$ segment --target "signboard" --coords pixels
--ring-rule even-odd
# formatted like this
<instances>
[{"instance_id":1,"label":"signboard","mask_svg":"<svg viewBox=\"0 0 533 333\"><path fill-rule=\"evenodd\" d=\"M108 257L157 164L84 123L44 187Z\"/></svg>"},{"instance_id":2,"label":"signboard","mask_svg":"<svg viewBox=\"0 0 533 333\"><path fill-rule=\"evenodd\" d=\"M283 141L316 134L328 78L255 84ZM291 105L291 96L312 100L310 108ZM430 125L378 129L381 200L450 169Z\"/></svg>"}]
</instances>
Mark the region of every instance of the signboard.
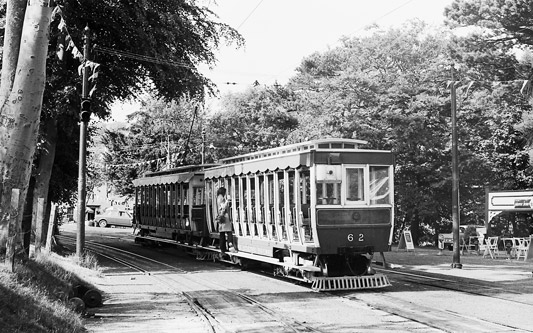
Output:
<instances>
[{"instance_id":1,"label":"signboard","mask_svg":"<svg viewBox=\"0 0 533 333\"><path fill-rule=\"evenodd\" d=\"M503 211L507 211L522 210L526 209L533 210L533 191L508 191L506 192L494 192L488 193L488 199L487 206L488 210Z\"/></svg>"},{"instance_id":2,"label":"signboard","mask_svg":"<svg viewBox=\"0 0 533 333\"><path fill-rule=\"evenodd\" d=\"M533 212L533 191L504 191L500 192L486 192L486 204L485 208L486 224L489 224L493 218L504 212Z\"/></svg>"},{"instance_id":3,"label":"signboard","mask_svg":"<svg viewBox=\"0 0 533 333\"><path fill-rule=\"evenodd\" d=\"M400 238L399 247L398 245L398 250L402 249L406 249L407 251L412 250L414 251L414 244L412 238L411 232L408 230L404 230L401 235Z\"/></svg>"},{"instance_id":4,"label":"signboard","mask_svg":"<svg viewBox=\"0 0 533 333\"><path fill-rule=\"evenodd\" d=\"M531 208L531 199L515 199L514 206L514 208Z\"/></svg>"}]
</instances>

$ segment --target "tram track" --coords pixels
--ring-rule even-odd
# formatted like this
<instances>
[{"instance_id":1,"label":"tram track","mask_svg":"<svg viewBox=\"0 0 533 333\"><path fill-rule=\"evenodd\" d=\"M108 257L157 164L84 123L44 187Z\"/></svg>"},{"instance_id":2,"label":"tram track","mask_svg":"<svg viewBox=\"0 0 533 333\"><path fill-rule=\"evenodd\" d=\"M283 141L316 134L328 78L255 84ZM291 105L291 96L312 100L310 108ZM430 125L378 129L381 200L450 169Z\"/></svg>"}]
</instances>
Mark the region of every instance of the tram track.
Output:
<instances>
[{"instance_id":1,"label":"tram track","mask_svg":"<svg viewBox=\"0 0 533 333\"><path fill-rule=\"evenodd\" d=\"M533 306L533 302L526 302L497 295L496 293L504 293L508 295L520 295L521 292L500 286L496 286L486 283L475 282L470 279L454 280L441 277L432 276L418 273L401 271L390 269L376 269L377 271L381 271L391 276L401 276L403 280L439 289L463 293L468 295L481 296L500 300L529 306Z\"/></svg>"},{"instance_id":2,"label":"tram track","mask_svg":"<svg viewBox=\"0 0 533 333\"><path fill-rule=\"evenodd\" d=\"M120 255L128 256L140 261L157 265L176 272L187 273L185 271L176 267L151 258L144 256L112 246L106 245L104 244L86 240L85 243L85 248L90 251L103 257L121 264L134 270L143 273L149 273L149 271L136 264L120 258ZM57 239L64 242L67 242L71 245L75 245L76 240L74 237L63 235L56 235ZM109 251L109 253L102 251L104 250Z\"/></svg>"},{"instance_id":3,"label":"tram track","mask_svg":"<svg viewBox=\"0 0 533 333\"><path fill-rule=\"evenodd\" d=\"M387 274L395 281L393 285L402 290L388 292L384 291L376 295L345 295L349 299L357 299L377 308L392 313L410 320L416 320L426 323L434 328L449 332L463 331L468 330L474 332L504 332L509 331L532 332L530 325L524 325L523 321L510 320L500 313L512 308L522 308L523 313L530 313L533 309L533 302L516 299L521 293L517 291L466 278L452 279L436 274L426 274L408 270L378 269ZM434 295L443 295L441 302L436 303L437 299L433 295L430 304L422 300L414 301L403 294L412 294L411 287L417 294L417 288L430 287L423 290ZM464 300L466 305L460 306L453 300ZM515 318L520 316L513 313ZM445 303L444 298L448 299Z\"/></svg>"},{"instance_id":4,"label":"tram track","mask_svg":"<svg viewBox=\"0 0 533 333\"><path fill-rule=\"evenodd\" d=\"M229 288L226 276L230 276L234 270L205 270L206 274L200 277L191 272L181 271L176 267L171 271L166 263L153 259L136 264L137 255L124 250L113 252L111 246L103 245L107 255L119 257L117 263L146 276L162 290L178 295L207 327L207 331L216 333L238 331L247 325L241 322L261 323L263 331L280 332L326 332L317 328L316 323L308 324L309 320L295 320L296 316L285 313L277 304L281 301L277 298L275 303L267 305L246 293L246 286L239 290ZM462 313L458 310L450 309L440 309L404 299L397 290L384 290L370 293L334 292L315 293L317 301L344 299L355 304L362 302L391 315L402 317L414 327L429 327L424 332L442 331L449 332L461 331L467 327L473 332L500 331L528 331L519 327L474 315ZM488 297L508 303L510 299L489 294L506 291L500 287L489 288L486 284L469 281L460 281L444 276L419 274L418 272L407 270L390 270L377 268L383 272L406 283L430 287L430 294L436 290L459 292L464 296ZM271 275L256 274L254 269L253 275L271 279ZM91 252L97 250L90 241L88 248ZM522 302L523 306L532 306L527 302ZM168 274L164 272L174 272L178 274ZM146 268L146 263L152 263ZM293 284L288 281L275 279ZM72 245L75 239L71 238ZM260 298L266 297L258 294ZM404 288L410 288L407 284Z\"/></svg>"},{"instance_id":5,"label":"tram track","mask_svg":"<svg viewBox=\"0 0 533 333\"><path fill-rule=\"evenodd\" d=\"M206 279L194 277L194 281L180 277L187 274L187 272L163 262L128 251L96 242L86 241L86 249L94 254L112 261L136 272L147 276L164 290L183 296L191 308L206 325L209 332L215 333L233 331L231 327L236 325L232 323L229 330L225 321L219 319L221 312L235 312L244 309L239 319L249 325L259 317L261 318L261 323L270 322L270 332L307 332L322 332L305 324L285 316L250 296L230 289L225 285ZM139 258L146 262L166 268L171 268L174 274L168 274L169 270L164 274L155 267L149 268L135 262ZM62 235L57 238L65 245L75 245L75 238ZM219 297L224 300L223 304L211 301ZM205 291L200 293L195 290L211 290L211 294L206 295ZM252 320L247 320L246 314L253 314ZM222 317L228 316L227 313L222 313ZM183 287L190 289L186 292ZM250 308L255 309L250 312Z\"/></svg>"}]
</instances>

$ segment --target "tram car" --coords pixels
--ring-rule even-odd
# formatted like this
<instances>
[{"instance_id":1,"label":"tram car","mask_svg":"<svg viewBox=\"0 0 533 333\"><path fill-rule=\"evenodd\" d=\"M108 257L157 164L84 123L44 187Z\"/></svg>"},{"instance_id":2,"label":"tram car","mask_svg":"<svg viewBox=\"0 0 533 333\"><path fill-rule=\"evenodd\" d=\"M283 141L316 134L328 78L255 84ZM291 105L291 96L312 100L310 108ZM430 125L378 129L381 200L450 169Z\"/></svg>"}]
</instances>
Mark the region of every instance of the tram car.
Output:
<instances>
[{"instance_id":1,"label":"tram car","mask_svg":"<svg viewBox=\"0 0 533 333\"><path fill-rule=\"evenodd\" d=\"M391 244L394 214L393 179L394 157L390 151L362 149L366 141L351 139L320 139L261 151L224 159L218 164L188 166L176 169L147 174L142 178L135 180L135 222L138 233L136 241L165 242L187 247L203 258L208 257L243 265L249 262L260 262L273 265L275 274L310 283L314 290L340 290L371 289L391 286L388 278L382 274L377 274L371 266L373 254L387 252ZM216 192L221 187L225 187L231 202L229 213L233 228L233 243L236 251L223 254L219 252L219 235L215 218L217 214Z\"/></svg>"}]
</instances>

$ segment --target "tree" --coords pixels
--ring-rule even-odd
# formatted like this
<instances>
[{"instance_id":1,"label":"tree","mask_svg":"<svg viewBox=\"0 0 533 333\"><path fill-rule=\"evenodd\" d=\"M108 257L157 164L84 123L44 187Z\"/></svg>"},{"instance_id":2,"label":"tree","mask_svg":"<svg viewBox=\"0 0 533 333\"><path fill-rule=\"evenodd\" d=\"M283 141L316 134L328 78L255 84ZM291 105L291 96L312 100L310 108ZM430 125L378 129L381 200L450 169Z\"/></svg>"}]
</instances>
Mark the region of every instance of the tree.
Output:
<instances>
[{"instance_id":1,"label":"tree","mask_svg":"<svg viewBox=\"0 0 533 333\"><path fill-rule=\"evenodd\" d=\"M492 44L497 46L506 50L521 50L525 52L521 62L523 72L522 79L527 80L531 80L533 76L533 63L531 53L528 46L533 45L533 29L530 28L533 24L533 8L529 2L517 0L480 0L474 1L456 0L444 11L449 21L450 26L478 27L483 29L483 34L481 38L486 44ZM518 125L528 140L529 144L533 143L533 115L529 112L525 112L522 123ZM528 83L525 91L531 96L531 83ZM533 103L533 99L530 98L529 103Z\"/></svg>"},{"instance_id":2,"label":"tree","mask_svg":"<svg viewBox=\"0 0 533 333\"><path fill-rule=\"evenodd\" d=\"M511 190L531 188L533 179L528 143L533 142L533 123L531 115L531 79L533 64L528 46L533 44L532 32L528 27L533 19L531 6L528 2L518 1L500 1L491 0L469 2L456 0L446 11L450 26L467 26L473 31L480 31L463 40L458 46L455 56L467 65L463 75L465 79L475 80L471 90L472 94L466 98L463 107L470 114L468 135L474 138L469 148L473 157L464 172L470 171L474 184L478 184L477 190L474 186L465 187L471 192L478 192L477 198L484 198L484 190L478 185L504 190ZM483 200L466 201L466 206L470 208L473 222L484 210ZM486 172L478 172L481 165Z\"/></svg>"},{"instance_id":3,"label":"tree","mask_svg":"<svg viewBox=\"0 0 533 333\"><path fill-rule=\"evenodd\" d=\"M45 85L46 56L48 49L48 40L50 20L52 13L52 9L43 3L35 2L28 3L27 7L20 5L23 1L8 1L7 6L7 23L3 51L2 80L0 84L0 115L2 119L2 126L0 132L0 174L1 178L0 193L0 249L4 247L8 236L8 224L10 219L15 219L15 223L10 227L9 236L15 237L22 221L22 213L15 217L10 216L11 194L13 189L19 189L21 194L18 205L18 212L23 212L24 203L31 173L31 163L36 146L42 102ZM24 16L24 22L19 21Z\"/></svg>"},{"instance_id":4,"label":"tree","mask_svg":"<svg viewBox=\"0 0 533 333\"><path fill-rule=\"evenodd\" d=\"M214 160L246 153L284 145L292 131L296 129L298 124L296 119L287 112L286 103L289 99L287 90L280 86L256 86L239 93L232 93L225 96L222 101L224 111L214 114L209 121L207 129L207 141L214 146L213 156Z\"/></svg>"},{"instance_id":5,"label":"tree","mask_svg":"<svg viewBox=\"0 0 533 333\"><path fill-rule=\"evenodd\" d=\"M127 129L105 130L102 136L102 142L106 150L103 154L102 161L105 179L113 184L115 191L123 196L132 195L134 190L132 180L141 176L146 172L170 169L189 164L200 164L201 127L204 121L202 112L198 107L197 102L183 98L178 101L167 102L162 99L149 99L143 102L141 109L129 115L128 120L130 125Z\"/></svg>"},{"instance_id":6,"label":"tree","mask_svg":"<svg viewBox=\"0 0 533 333\"><path fill-rule=\"evenodd\" d=\"M215 86L197 70L197 64L204 63L212 66L215 62L214 50L223 42L235 42L238 47L243 43L241 36L227 25L216 21L216 15L206 7L197 6L190 0L154 1L101 1L89 0L85 1L56 1L61 14L51 24L50 49L55 51L48 53L48 81L43 103L43 120L57 119L58 143L71 143L67 150L76 151L78 139L77 125L80 101L81 79L77 74L80 63L79 50L83 44L82 38L84 29L89 26L92 32L91 38L96 44L94 61L100 64L97 84L92 97L92 110L98 117L105 118L109 115L109 105L117 99L122 100L134 97L145 89L151 90L156 94L168 99L189 95L202 100L206 91L210 93L215 92ZM55 160L53 170L60 172L55 175L40 173L42 177L50 179L50 184L55 186L68 171L57 169L68 161L59 161L51 155L46 155ZM56 48L62 48L65 54L63 62L55 58ZM63 192L50 194L51 198L67 198L72 196ZM0 240L5 236L5 218L0 223ZM48 137L53 137L53 133L42 132L42 140L52 142ZM8 11L7 16L9 22L13 11ZM10 40L6 30L5 41ZM67 188L72 179L61 188ZM8 71L8 66L3 66L3 70Z\"/></svg>"},{"instance_id":7,"label":"tree","mask_svg":"<svg viewBox=\"0 0 533 333\"><path fill-rule=\"evenodd\" d=\"M452 26L456 25L467 26L476 26L486 28L485 35L491 41L500 43L509 42L512 44L533 45L533 29L530 28L533 22L533 8L529 2L518 0L455 0L450 6L445 9L445 14Z\"/></svg>"}]
</instances>

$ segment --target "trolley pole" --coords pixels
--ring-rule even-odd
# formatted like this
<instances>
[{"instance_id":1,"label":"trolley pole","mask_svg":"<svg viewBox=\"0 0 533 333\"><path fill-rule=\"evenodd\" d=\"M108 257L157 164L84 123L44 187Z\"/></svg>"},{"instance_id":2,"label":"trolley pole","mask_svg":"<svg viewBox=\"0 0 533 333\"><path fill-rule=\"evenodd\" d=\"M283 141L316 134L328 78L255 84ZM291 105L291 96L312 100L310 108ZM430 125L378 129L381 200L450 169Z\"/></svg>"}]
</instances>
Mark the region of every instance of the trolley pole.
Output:
<instances>
[{"instance_id":1,"label":"trolley pole","mask_svg":"<svg viewBox=\"0 0 533 333\"><path fill-rule=\"evenodd\" d=\"M451 95L451 111L452 133L452 193L452 230L454 245L453 261L451 267L461 269L462 265L460 262L460 250L459 227L460 210L459 207L459 176L458 169L457 126L457 122L456 118L457 114L456 105L456 94L454 72L453 65L452 67Z\"/></svg>"},{"instance_id":2,"label":"trolley pole","mask_svg":"<svg viewBox=\"0 0 533 333\"><path fill-rule=\"evenodd\" d=\"M85 218L86 208L85 204L86 194L86 139L88 123L90 119L90 114L91 110L90 105L90 101L88 98L89 84L88 86L89 68L87 63L90 59L89 48L90 39L89 36L90 30L87 26L84 30L84 62L82 82L82 96L80 116L79 164L78 185L78 201L77 206L78 210L77 227L76 256L80 259L82 258L84 250L85 236Z\"/></svg>"},{"instance_id":3,"label":"trolley pole","mask_svg":"<svg viewBox=\"0 0 533 333\"><path fill-rule=\"evenodd\" d=\"M206 133L205 128L202 128L201 134L202 136L201 153L201 163L202 165L205 164L205 139Z\"/></svg>"}]
</instances>

